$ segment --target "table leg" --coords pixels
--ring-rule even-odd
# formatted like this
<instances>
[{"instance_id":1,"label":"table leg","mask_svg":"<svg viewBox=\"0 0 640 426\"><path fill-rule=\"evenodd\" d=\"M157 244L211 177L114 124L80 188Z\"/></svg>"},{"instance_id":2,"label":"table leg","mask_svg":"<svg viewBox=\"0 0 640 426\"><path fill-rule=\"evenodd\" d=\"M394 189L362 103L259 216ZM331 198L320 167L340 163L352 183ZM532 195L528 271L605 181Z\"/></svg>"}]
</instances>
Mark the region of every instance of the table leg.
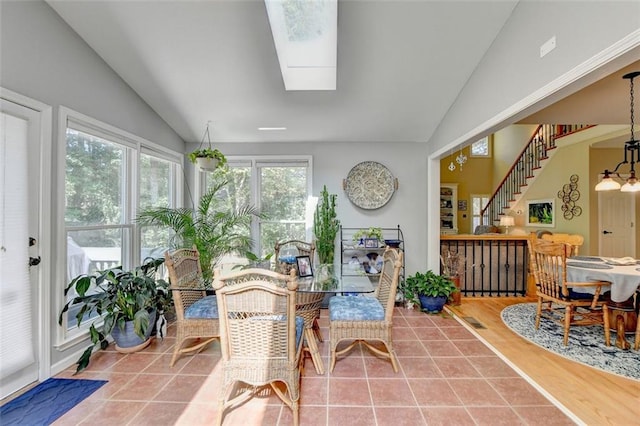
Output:
<instances>
[{"instance_id":1,"label":"table leg","mask_svg":"<svg viewBox=\"0 0 640 426\"><path fill-rule=\"evenodd\" d=\"M305 351L308 351L311 355L312 360L315 368L318 375L324 375L324 368L323 364L318 347L315 334L313 327L305 327L304 336L306 343Z\"/></svg>"}]
</instances>

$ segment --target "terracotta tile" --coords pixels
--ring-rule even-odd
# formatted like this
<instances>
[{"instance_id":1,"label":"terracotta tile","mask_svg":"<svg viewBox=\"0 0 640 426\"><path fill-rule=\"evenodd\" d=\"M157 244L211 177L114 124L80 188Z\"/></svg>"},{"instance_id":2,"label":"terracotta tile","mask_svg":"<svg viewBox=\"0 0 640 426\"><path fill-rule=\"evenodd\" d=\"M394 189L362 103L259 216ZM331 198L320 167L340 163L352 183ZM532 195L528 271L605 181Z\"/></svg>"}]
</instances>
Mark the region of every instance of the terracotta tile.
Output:
<instances>
[{"instance_id":1,"label":"terracotta tile","mask_svg":"<svg viewBox=\"0 0 640 426\"><path fill-rule=\"evenodd\" d=\"M300 403L306 405L326 405L328 401L328 378L318 378L308 377L310 378L305 378L301 384L300 397Z\"/></svg>"},{"instance_id":2,"label":"terracotta tile","mask_svg":"<svg viewBox=\"0 0 640 426\"><path fill-rule=\"evenodd\" d=\"M156 373L160 374L163 373L170 373L174 374L178 373L183 366L178 366L177 364L170 368L171 353L167 354L161 354L151 363L147 367L142 370L142 372L151 374Z\"/></svg>"},{"instance_id":3,"label":"terracotta tile","mask_svg":"<svg viewBox=\"0 0 640 426\"><path fill-rule=\"evenodd\" d=\"M437 340L435 341L423 341L423 345L426 347L427 353L433 357L459 357L464 356L453 343L447 340Z\"/></svg>"},{"instance_id":4,"label":"terracotta tile","mask_svg":"<svg viewBox=\"0 0 640 426\"><path fill-rule=\"evenodd\" d=\"M446 336L442 333L440 329L436 327L417 327L413 329L419 340L423 341L443 340L447 340Z\"/></svg>"},{"instance_id":5,"label":"terracotta tile","mask_svg":"<svg viewBox=\"0 0 640 426\"><path fill-rule=\"evenodd\" d=\"M449 426L453 425L458 426L475 426L475 423L473 419L466 410L465 408L451 407L430 407L428 408L422 408L422 412L429 426Z\"/></svg>"},{"instance_id":6,"label":"terracotta tile","mask_svg":"<svg viewBox=\"0 0 640 426\"><path fill-rule=\"evenodd\" d=\"M87 373L83 378L97 380L107 380L106 384L102 386L86 399L104 399L102 400L110 399L113 395L122 390L127 388L128 383L136 378L137 374L127 373L120 373L110 371L100 372Z\"/></svg>"},{"instance_id":7,"label":"terracotta tile","mask_svg":"<svg viewBox=\"0 0 640 426\"><path fill-rule=\"evenodd\" d=\"M464 327L458 324L457 326L443 328L443 330L449 339L454 340L476 339L476 337L468 330Z\"/></svg>"},{"instance_id":8,"label":"terracotta tile","mask_svg":"<svg viewBox=\"0 0 640 426\"><path fill-rule=\"evenodd\" d=\"M385 358L379 357L376 358L372 357L364 357L364 361L366 373L367 378L378 377L387 377L394 378L399 376L397 375L402 375L401 370L397 373L394 372L392 364L390 360Z\"/></svg>"},{"instance_id":9,"label":"terracotta tile","mask_svg":"<svg viewBox=\"0 0 640 426\"><path fill-rule=\"evenodd\" d=\"M435 325L431 319L427 315L423 314L419 316L414 316L406 317L405 319L409 327L416 328L421 328L435 327Z\"/></svg>"},{"instance_id":10,"label":"terracotta tile","mask_svg":"<svg viewBox=\"0 0 640 426\"><path fill-rule=\"evenodd\" d=\"M99 407L90 417L79 423L82 425L102 425L109 426L119 424L125 424L138 414L143 409L147 402L112 401L107 401Z\"/></svg>"},{"instance_id":11,"label":"terracotta tile","mask_svg":"<svg viewBox=\"0 0 640 426\"><path fill-rule=\"evenodd\" d=\"M526 424L523 419L518 416L516 412L509 407L467 407L468 412L478 426L500 426L502 425L507 426L524 425Z\"/></svg>"},{"instance_id":12,"label":"terracotta tile","mask_svg":"<svg viewBox=\"0 0 640 426\"><path fill-rule=\"evenodd\" d=\"M526 406L531 405L538 406L547 405L551 405L551 402L549 401L529 383L525 380L521 378L506 378L502 379L486 379L508 403L512 405Z\"/></svg>"},{"instance_id":13,"label":"terracotta tile","mask_svg":"<svg viewBox=\"0 0 640 426\"><path fill-rule=\"evenodd\" d=\"M208 355L210 354L200 354L197 356L195 356L188 360L187 364L180 370L180 374L184 374L207 375L211 373L221 361L221 354Z\"/></svg>"},{"instance_id":14,"label":"terracotta tile","mask_svg":"<svg viewBox=\"0 0 640 426\"><path fill-rule=\"evenodd\" d=\"M138 426L142 426L147 425L151 426L162 425L172 425L177 422L188 407L188 403L158 402L150 402L132 419L131 424Z\"/></svg>"},{"instance_id":15,"label":"terracotta tile","mask_svg":"<svg viewBox=\"0 0 640 426\"><path fill-rule=\"evenodd\" d=\"M447 380L443 379L409 379L408 382L411 389L419 406L460 406L463 404L454 391L450 386Z\"/></svg>"},{"instance_id":16,"label":"terracotta tile","mask_svg":"<svg viewBox=\"0 0 640 426\"><path fill-rule=\"evenodd\" d=\"M372 407L334 407L330 406L328 409L328 420L327 425L338 425L361 426L376 426L376 421L374 411Z\"/></svg>"},{"instance_id":17,"label":"terracotta tile","mask_svg":"<svg viewBox=\"0 0 640 426\"><path fill-rule=\"evenodd\" d=\"M477 340L452 340L453 344L459 349L461 353L468 357L479 356L487 356L494 355L494 352L481 342Z\"/></svg>"},{"instance_id":18,"label":"terracotta tile","mask_svg":"<svg viewBox=\"0 0 640 426\"><path fill-rule=\"evenodd\" d=\"M410 340L415 341L416 339L416 335L411 327L399 327L394 324L392 331L392 336L394 341L406 340Z\"/></svg>"},{"instance_id":19,"label":"terracotta tile","mask_svg":"<svg viewBox=\"0 0 640 426\"><path fill-rule=\"evenodd\" d=\"M101 350L92 355L90 362L85 371L103 371L111 369L118 362L126 356L124 355L113 351Z\"/></svg>"},{"instance_id":20,"label":"terracotta tile","mask_svg":"<svg viewBox=\"0 0 640 426\"><path fill-rule=\"evenodd\" d=\"M137 353L128 354L113 366L112 370L117 372L121 372L138 373L142 371L160 357L160 354L139 352Z\"/></svg>"},{"instance_id":21,"label":"terracotta tile","mask_svg":"<svg viewBox=\"0 0 640 426\"><path fill-rule=\"evenodd\" d=\"M480 373L475 369L465 357L432 357L435 363L445 377L452 378L459 378L480 377Z\"/></svg>"},{"instance_id":22,"label":"terracotta tile","mask_svg":"<svg viewBox=\"0 0 640 426\"><path fill-rule=\"evenodd\" d=\"M429 356L428 352L420 341L408 341L398 341L394 342L394 346L397 356L401 356L405 357L410 356L410 357L421 356Z\"/></svg>"},{"instance_id":23,"label":"terracotta tile","mask_svg":"<svg viewBox=\"0 0 640 426\"><path fill-rule=\"evenodd\" d=\"M86 419L89 419L92 415L99 410L101 406L105 404L105 401L101 400L90 400L87 398L79 403L66 413L55 421L52 425L57 426L77 425Z\"/></svg>"},{"instance_id":24,"label":"terracotta tile","mask_svg":"<svg viewBox=\"0 0 640 426\"><path fill-rule=\"evenodd\" d=\"M369 379L370 390L373 403L376 407L383 406L398 406L415 405L415 399L406 380L402 379L389 379L382 378L378 379Z\"/></svg>"},{"instance_id":25,"label":"terracotta tile","mask_svg":"<svg viewBox=\"0 0 640 426\"><path fill-rule=\"evenodd\" d=\"M193 375L189 376L184 375L180 375L172 378L167 384L152 400L156 401L183 402L191 401L203 384L207 378L207 376L197 376Z\"/></svg>"},{"instance_id":26,"label":"terracotta tile","mask_svg":"<svg viewBox=\"0 0 640 426\"><path fill-rule=\"evenodd\" d=\"M210 401L206 403L188 403L186 408L174 424L177 426L191 426L210 425L215 424L217 417L217 401Z\"/></svg>"},{"instance_id":27,"label":"terracotta tile","mask_svg":"<svg viewBox=\"0 0 640 426\"><path fill-rule=\"evenodd\" d=\"M464 405L473 406L504 406L508 405L498 392L494 390L492 386L484 379L448 379L449 384L460 399Z\"/></svg>"},{"instance_id":28,"label":"terracotta tile","mask_svg":"<svg viewBox=\"0 0 640 426\"><path fill-rule=\"evenodd\" d=\"M328 396L328 402L330 405L351 406L368 406L372 405L372 402L369 390L369 385L366 379L336 378L328 378L328 385L329 389Z\"/></svg>"},{"instance_id":29,"label":"terracotta tile","mask_svg":"<svg viewBox=\"0 0 640 426\"><path fill-rule=\"evenodd\" d=\"M146 353L164 353L171 349L175 343L176 340L175 337L166 337L163 339L153 337L150 344L141 352Z\"/></svg>"},{"instance_id":30,"label":"terracotta tile","mask_svg":"<svg viewBox=\"0 0 640 426\"><path fill-rule=\"evenodd\" d=\"M374 409L378 426L410 426L427 425L420 409L416 407L404 407L400 408L394 407L375 407Z\"/></svg>"},{"instance_id":31,"label":"terracotta tile","mask_svg":"<svg viewBox=\"0 0 640 426\"><path fill-rule=\"evenodd\" d=\"M473 357L468 359L471 364L479 371L482 376L487 378L492 377L498 378L501 377L520 377L514 370L501 359L495 355L493 356L487 356Z\"/></svg>"},{"instance_id":32,"label":"terracotta tile","mask_svg":"<svg viewBox=\"0 0 640 426\"><path fill-rule=\"evenodd\" d=\"M519 406L512 406L512 408L527 424L532 425L557 426L567 426L576 424L571 419L564 414L561 410L554 406L529 406L525 407Z\"/></svg>"},{"instance_id":33,"label":"terracotta tile","mask_svg":"<svg viewBox=\"0 0 640 426\"><path fill-rule=\"evenodd\" d=\"M328 425L328 407L322 406L311 406L305 405L300 407L300 425L309 426L323 426ZM287 416L284 412L280 424L283 425L288 425L293 423L285 423Z\"/></svg>"},{"instance_id":34,"label":"terracotta tile","mask_svg":"<svg viewBox=\"0 0 640 426\"><path fill-rule=\"evenodd\" d=\"M409 324L408 323L404 317L400 315L394 315L393 320L392 318L394 328L398 327L399 328L410 328Z\"/></svg>"},{"instance_id":35,"label":"terracotta tile","mask_svg":"<svg viewBox=\"0 0 640 426\"><path fill-rule=\"evenodd\" d=\"M130 381L117 392L116 392L109 398L112 400L143 401L148 401L154 398L174 376L172 375L144 374L140 374Z\"/></svg>"},{"instance_id":36,"label":"terracotta tile","mask_svg":"<svg viewBox=\"0 0 640 426\"><path fill-rule=\"evenodd\" d=\"M329 373L329 377L348 377L361 378L365 377L365 371L363 357L358 354L359 349L355 347L353 351L345 355L337 357L335 367L333 371ZM327 362L326 368L329 369L329 363Z\"/></svg>"},{"instance_id":37,"label":"terracotta tile","mask_svg":"<svg viewBox=\"0 0 640 426\"><path fill-rule=\"evenodd\" d=\"M399 362L406 378L439 378L443 377L442 373L437 367L432 358L428 357L399 357Z\"/></svg>"}]
</instances>

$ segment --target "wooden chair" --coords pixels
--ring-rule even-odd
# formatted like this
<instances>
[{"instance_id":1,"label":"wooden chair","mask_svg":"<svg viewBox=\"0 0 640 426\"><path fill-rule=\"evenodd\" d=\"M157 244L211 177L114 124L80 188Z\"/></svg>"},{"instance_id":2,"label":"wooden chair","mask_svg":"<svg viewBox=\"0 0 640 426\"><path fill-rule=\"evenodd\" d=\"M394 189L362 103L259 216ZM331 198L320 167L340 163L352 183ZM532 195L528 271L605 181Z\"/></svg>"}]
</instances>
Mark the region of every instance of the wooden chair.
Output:
<instances>
[{"instance_id":1,"label":"wooden chair","mask_svg":"<svg viewBox=\"0 0 640 426\"><path fill-rule=\"evenodd\" d=\"M172 252L165 252L165 262L169 275L170 286L175 307L176 317L177 337L170 366L174 365L179 355L183 353L197 352L219 337L219 325L217 303L214 295L207 296L202 277L202 272L199 257L199 253L195 246L190 249L179 249ZM194 344L182 347L189 340Z\"/></svg>"},{"instance_id":2,"label":"wooden chair","mask_svg":"<svg viewBox=\"0 0 640 426\"><path fill-rule=\"evenodd\" d=\"M294 425L299 425L300 370L304 322L302 318L296 317L296 290L298 285L294 270L288 276L264 269L247 269L222 277L219 270L215 271L213 285L216 293L220 315L223 386L220 392L218 419L217 425L222 424L225 408L234 407L252 397L263 385L269 385L285 404L293 410ZM283 392L277 385L278 381L284 383L286 388Z\"/></svg>"},{"instance_id":3,"label":"wooden chair","mask_svg":"<svg viewBox=\"0 0 640 426\"><path fill-rule=\"evenodd\" d=\"M561 242L570 245L572 249L570 255L573 256L577 256L579 253L579 249L582 245L584 241L584 237L582 235L576 234L557 233L553 234L551 233L541 235L541 239L548 241L557 242Z\"/></svg>"},{"instance_id":4,"label":"wooden chair","mask_svg":"<svg viewBox=\"0 0 640 426\"><path fill-rule=\"evenodd\" d=\"M334 369L337 356L345 354L351 350L358 342L362 342L371 351L390 360L394 371L398 373L398 364L392 341L393 312L401 267L403 252L387 247L383 254L383 265L378 284L373 297L353 296L334 296L329 301L330 347L330 372ZM343 340L354 340L345 348L337 352L337 346ZM372 345L370 341L377 341L383 344L386 350L382 350Z\"/></svg>"},{"instance_id":5,"label":"wooden chair","mask_svg":"<svg viewBox=\"0 0 640 426\"><path fill-rule=\"evenodd\" d=\"M302 316L305 320L305 327L310 327L318 341L323 342L323 337L318 323L322 302L324 295L316 293L297 293L298 315ZM289 245L295 246L300 256L309 256L312 263L315 255L315 242L310 243L299 240L287 240L276 243L274 248L276 271L282 274L288 274L295 265L287 262L281 262L279 258L281 249ZM322 370L317 368L319 364L315 363L318 374L323 374Z\"/></svg>"},{"instance_id":6,"label":"wooden chair","mask_svg":"<svg viewBox=\"0 0 640 426\"><path fill-rule=\"evenodd\" d=\"M531 262L531 267L534 274L537 288L536 293L538 301L535 328L538 329L542 315L562 324L564 328L563 344L568 346L568 341L570 326L604 324L605 342L608 347L610 343L609 317L607 303L599 299L602 287L610 283L599 281L589 282L567 282L566 261L572 249L568 244L538 239L533 232L528 241L528 246ZM594 288L594 294L584 298L576 296L580 289Z\"/></svg>"}]
</instances>

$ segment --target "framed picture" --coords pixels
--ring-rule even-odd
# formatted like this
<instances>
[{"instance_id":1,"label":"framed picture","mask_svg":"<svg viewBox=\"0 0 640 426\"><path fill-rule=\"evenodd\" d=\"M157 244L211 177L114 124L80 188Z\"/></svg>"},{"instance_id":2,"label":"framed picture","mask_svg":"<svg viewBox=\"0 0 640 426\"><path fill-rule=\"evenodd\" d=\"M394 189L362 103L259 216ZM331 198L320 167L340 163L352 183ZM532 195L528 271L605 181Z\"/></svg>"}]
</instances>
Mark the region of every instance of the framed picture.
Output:
<instances>
[{"instance_id":1,"label":"framed picture","mask_svg":"<svg viewBox=\"0 0 640 426\"><path fill-rule=\"evenodd\" d=\"M545 199L543 200L531 200L527 201L526 220L526 225L534 227L555 227L555 222L554 199Z\"/></svg>"},{"instance_id":2,"label":"framed picture","mask_svg":"<svg viewBox=\"0 0 640 426\"><path fill-rule=\"evenodd\" d=\"M313 276L313 272L311 263L310 256L297 256L296 259L297 268L299 277L306 277Z\"/></svg>"},{"instance_id":3,"label":"framed picture","mask_svg":"<svg viewBox=\"0 0 640 426\"><path fill-rule=\"evenodd\" d=\"M364 241L364 247L367 248L378 248L378 239L376 238L365 238Z\"/></svg>"},{"instance_id":4,"label":"framed picture","mask_svg":"<svg viewBox=\"0 0 640 426\"><path fill-rule=\"evenodd\" d=\"M458 210L462 211L466 211L467 209L467 200L458 200Z\"/></svg>"}]
</instances>

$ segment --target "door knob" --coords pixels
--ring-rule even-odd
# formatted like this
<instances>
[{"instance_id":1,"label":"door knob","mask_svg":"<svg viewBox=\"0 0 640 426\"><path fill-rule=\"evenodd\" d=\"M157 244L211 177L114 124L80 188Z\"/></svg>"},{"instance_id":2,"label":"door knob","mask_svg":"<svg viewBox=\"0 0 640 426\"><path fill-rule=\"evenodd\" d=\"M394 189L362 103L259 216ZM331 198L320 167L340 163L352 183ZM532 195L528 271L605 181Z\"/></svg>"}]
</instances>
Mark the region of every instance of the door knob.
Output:
<instances>
[{"instance_id":1,"label":"door knob","mask_svg":"<svg viewBox=\"0 0 640 426\"><path fill-rule=\"evenodd\" d=\"M614 233L606 230L605 231L604 229L603 234L607 235L605 234L609 234Z\"/></svg>"},{"instance_id":2,"label":"door knob","mask_svg":"<svg viewBox=\"0 0 640 426\"><path fill-rule=\"evenodd\" d=\"M37 258L31 257L29 259L29 266L36 266L41 262L41 258L39 255Z\"/></svg>"}]
</instances>

